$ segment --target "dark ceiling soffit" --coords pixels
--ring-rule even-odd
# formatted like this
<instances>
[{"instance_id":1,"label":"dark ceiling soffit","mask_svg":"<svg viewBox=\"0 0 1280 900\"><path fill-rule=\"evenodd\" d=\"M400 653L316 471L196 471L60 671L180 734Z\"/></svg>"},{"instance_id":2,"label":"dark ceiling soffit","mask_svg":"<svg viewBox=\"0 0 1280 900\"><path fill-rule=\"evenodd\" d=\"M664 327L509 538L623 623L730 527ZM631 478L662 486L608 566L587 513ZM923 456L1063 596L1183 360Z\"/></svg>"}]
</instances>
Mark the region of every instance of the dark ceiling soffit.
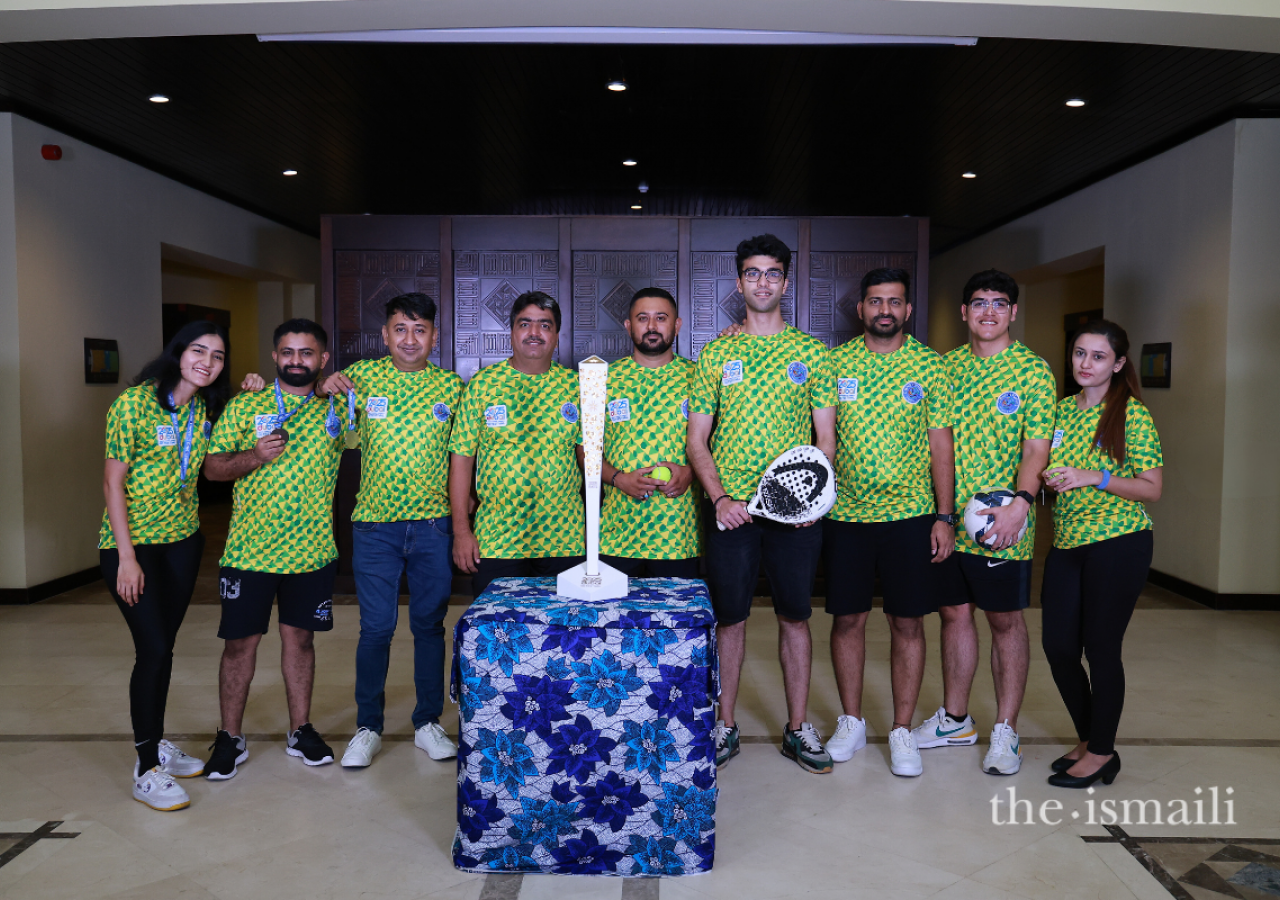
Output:
<instances>
[{"instance_id":1,"label":"dark ceiling soffit","mask_svg":"<svg viewBox=\"0 0 1280 900\"><path fill-rule=\"evenodd\" d=\"M935 249L930 254L931 259L995 230L1127 169L1146 161L1235 119L1267 119L1280 118L1280 108L1235 107L1196 123L1173 135L1105 167L1066 187L1040 198Z\"/></svg>"},{"instance_id":2,"label":"dark ceiling soffit","mask_svg":"<svg viewBox=\"0 0 1280 900\"><path fill-rule=\"evenodd\" d=\"M14 113L46 127L54 129L76 140L115 156L221 201L318 240L320 234L318 220L313 228L305 228L266 209L244 201L228 193L183 173L140 156L128 149L89 133L72 123L8 97L0 97L0 112Z\"/></svg>"}]
</instances>

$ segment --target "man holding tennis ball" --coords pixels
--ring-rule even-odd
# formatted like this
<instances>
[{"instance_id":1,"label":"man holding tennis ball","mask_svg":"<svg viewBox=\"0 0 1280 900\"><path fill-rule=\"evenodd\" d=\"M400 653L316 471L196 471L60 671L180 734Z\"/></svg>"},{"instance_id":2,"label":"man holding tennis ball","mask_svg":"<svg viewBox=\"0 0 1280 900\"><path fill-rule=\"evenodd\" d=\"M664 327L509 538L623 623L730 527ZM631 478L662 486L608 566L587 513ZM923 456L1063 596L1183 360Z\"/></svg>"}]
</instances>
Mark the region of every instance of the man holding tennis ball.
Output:
<instances>
[{"instance_id":1,"label":"man holding tennis ball","mask_svg":"<svg viewBox=\"0 0 1280 900\"><path fill-rule=\"evenodd\" d=\"M694 362L674 354L673 346L681 325L674 298L665 290L651 287L639 290L631 300L625 327L635 346L631 355L609 365L602 483L607 485L601 515L600 551L605 562L632 577L698 578L699 535L698 492L693 486L693 471L686 461L686 432Z\"/></svg>"},{"instance_id":2,"label":"man holding tennis ball","mask_svg":"<svg viewBox=\"0 0 1280 900\"><path fill-rule=\"evenodd\" d=\"M828 376L828 353L823 343L785 323L780 304L785 293L792 251L774 235L762 235L739 243L736 254L738 288L745 300L745 321L741 334L720 338L703 348L697 364L688 425L688 457L709 500L704 515L725 528L706 528L707 579L718 623L717 638L720 660L720 720L716 729L716 762L722 766L739 751L739 734L734 714L745 650L746 625L761 564L771 583L779 630L779 647L788 715L781 752L809 772L830 773L833 761L806 715L813 647L809 626L812 590L821 551L823 529L816 523L795 526L751 517L746 508L768 466L784 451L813 443L831 459L835 453L835 408Z\"/></svg>"},{"instance_id":3,"label":"man holding tennis ball","mask_svg":"<svg viewBox=\"0 0 1280 900\"><path fill-rule=\"evenodd\" d=\"M969 342L944 355L954 392L956 498L960 509L977 493L996 490L1017 491L1010 504L989 508L990 521L980 545L962 528L957 530L957 552L938 567L944 692L943 707L912 732L919 748L973 745L977 740L977 726L968 713L969 695L978 662L979 641L972 611L975 605L985 612L992 634L991 661L998 713L981 769L990 774L1011 775L1019 771L1021 758L1017 719L1025 689L1029 659L1029 641L1022 611L1029 605L1034 531L1034 498L1049 457L1056 403L1056 383L1047 362L1009 335L1017 314L1018 286L1012 277L995 269L975 274L965 286L959 311L969 330Z\"/></svg>"}]
</instances>

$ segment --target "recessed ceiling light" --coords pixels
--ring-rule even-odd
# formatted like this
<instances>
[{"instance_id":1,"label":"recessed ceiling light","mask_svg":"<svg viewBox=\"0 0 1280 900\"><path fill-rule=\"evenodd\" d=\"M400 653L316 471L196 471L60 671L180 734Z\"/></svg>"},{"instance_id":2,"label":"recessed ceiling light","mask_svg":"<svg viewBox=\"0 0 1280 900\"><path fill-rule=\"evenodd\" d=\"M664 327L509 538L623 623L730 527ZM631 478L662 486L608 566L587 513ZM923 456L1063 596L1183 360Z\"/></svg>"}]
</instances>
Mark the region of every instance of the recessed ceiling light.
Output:
<instances>
[{"instance_id":1,"label":"recessed ceiling light","mask_svg":"<svg viewBox=\"0 0 1280 900\"><path fill-rule=\"evenodd\" d=\"M149 97L150 102L161 104L169 102L169 97L165 95L157 93Z\"/></svg>"},{"instance_id":2,"label":"recessed ceiling light","mask_svg":"<svg viewBox=\"0 0 1280 900\"><path fill-rule=\"evenodd\" d=\"M607 89L611 91L618 92L626 91L628 86L624 80L617 79L607 83Z\"/></svg>"},{"instance_id":3,"label":"recessed ceiling light","mask_svg":"<svg viewBox=\"0 0 1280 900\"><path fill-rule=\"evenodd\" d=\"M637 165L637 161L633 159L625 159L622 164L625 166L633 166Z\"/></svg>"},{"instance_id":4,"label":"recessed ceiling light","mask_svg":"<svg viewBox=\"0 0 1280 900\"><path fill-rule=\"evenodd\" d=\"M1066 106L1072 108L1079 108L1086 105L1086 101L1079 99L1070 99L1066 101Z\"/></svg>"},{"instance_id":5,"label":"recessed ceiling light","mask_svg":"<svg viewBox=\"0 0 1280 900\"><path fill-rule=\"evenodd\" d=\"M633 210L639 210L643 207L639 204L634 204L629 207Z\"/></svg>"},{"instance_id":6,"label":"recessed ceiling light","mask_svg":"<svg viewBox=\"0 0 1280 900\"><path fill-rule=\"evenodd\" d=\"M966 172L962 174L962 178L969 179L973 179L977 177L975 172Z\"/></svg>"},{"instance_id":7,"label":"recessed ceiling light","mask_svg":"<svg viewBox=\"0 0 1280 900\"><path fill-rule=\"evenodd\" d=\"M282 174L286 176L294 176L298 174L297 170L291 169L285 169Z\"/></svg>"}]
</instances>

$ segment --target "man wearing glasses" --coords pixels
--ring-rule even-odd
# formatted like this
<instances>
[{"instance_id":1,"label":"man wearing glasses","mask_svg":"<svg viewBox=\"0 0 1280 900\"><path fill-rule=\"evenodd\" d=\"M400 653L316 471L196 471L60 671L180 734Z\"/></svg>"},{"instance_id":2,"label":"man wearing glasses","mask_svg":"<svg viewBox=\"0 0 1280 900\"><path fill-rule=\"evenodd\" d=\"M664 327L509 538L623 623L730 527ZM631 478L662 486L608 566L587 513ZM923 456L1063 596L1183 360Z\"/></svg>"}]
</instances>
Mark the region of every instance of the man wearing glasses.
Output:
<instances>
[{"instance_id":1,"label":"man wearing glasses","mask_svg":"<svg viewBox=\"0 0 1280 900\"><path fill-rule=\"evenodd\" d=\"M940 566L939 609L942 618L943 706L912 733L919 748L973 745L977 740L977 726L968 712L969 695L978 662L978 639L972 607L984 610L992 634L991 661L998 711L982 769L990 774L1013 775L1022 763L1016 722L1025 690L1030 647L1022 610L1029 605L1035 527L1034 500L1050 453L1057 385L1047 363L1008 333L1017 315L1018 287L1012 276L992 269L974 275L965 286L960 312L969 329L969 342L944 356L955 395L956 498L961 510L975 494L1001 488L1018 494L1009 505L992 508L985 546L975 543L963 528L957 529L957 552ZM1028 526L1021 540L1017 538L1024 521Z\"/></svg>"},{"instance_id":2,"label":"man wearing glasses","mask_svg":"<svg viewBox=\"0 0 1280 900\"><path fill-rule=\"evenodd\" d=\"M720 668L720 719L715 730L717 765L723 765L740 750L735 708L744 657L746 626L760 564L770 580L779 629L779 649L789 718L783 734L782 752L810 772L831 772L832 760L806 715L812 652L809 624L812 590L822 544L821 526L813 523L797 527L753 518L745 509L768 465L785 450L814 442L831 458L835 451L835 413L828 375L828 352L822 343L787 324L780 313L791 257L790 249L774 235L761 235L742 242L737 249L738 289L745 299L746 317L741 334L718 339L702 349L694 379L688 427L688 457L710 501L705 509L707 578L716 615Z\"/></svg>"}]
</instances>

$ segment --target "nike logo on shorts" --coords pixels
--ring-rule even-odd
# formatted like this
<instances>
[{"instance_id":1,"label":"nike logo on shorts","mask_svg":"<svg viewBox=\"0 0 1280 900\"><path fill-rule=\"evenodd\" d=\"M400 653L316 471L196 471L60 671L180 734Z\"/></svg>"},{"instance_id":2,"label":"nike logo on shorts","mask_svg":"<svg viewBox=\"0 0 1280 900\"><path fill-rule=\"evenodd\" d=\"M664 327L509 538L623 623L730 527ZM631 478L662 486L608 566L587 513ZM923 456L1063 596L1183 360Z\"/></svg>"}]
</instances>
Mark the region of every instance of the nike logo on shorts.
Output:
<instances>
[{"instance_id":1,"label":"nike logo on shorts","mask_svg":"<svg viewBox=\"0 0 1280 900\"><path fill-rule=\"evenodd\" d=\"M1009 562L1009 560L988 560L987 567L995 567Z\"/></svg>"}]
</instances>

